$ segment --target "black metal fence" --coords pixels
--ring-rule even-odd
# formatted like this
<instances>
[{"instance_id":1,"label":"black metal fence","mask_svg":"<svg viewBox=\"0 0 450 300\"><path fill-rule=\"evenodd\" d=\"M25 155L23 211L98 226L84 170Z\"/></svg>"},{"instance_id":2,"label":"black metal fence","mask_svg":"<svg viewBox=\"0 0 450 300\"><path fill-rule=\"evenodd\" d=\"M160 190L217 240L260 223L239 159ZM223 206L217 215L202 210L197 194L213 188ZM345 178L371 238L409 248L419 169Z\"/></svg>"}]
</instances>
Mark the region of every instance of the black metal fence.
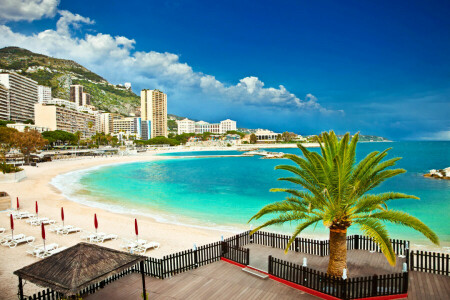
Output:
<instances>
[{"instance_id":1,"label":"black metal fence","mask_svg":"<svg viewBox=\"0 0 450 300\"><path fill-rule=\"evenodd\" d=\"M284 280L312 289L321 293L342 299L354 299L379 296L402 294L407 293L408 285L408 272L378 276L376 275L367 277L363 277L344 279L331 276L319 271L298 265L269 256L269 274Z\"/></svg>"},{"instance_id":2,"label":"black metal fence","mask_svg":"<svg viewBox=\"0 0 450 300\"><path fill-rule=\"evenodd\" d=\"M250 257L249 258L250 253L250 249L236 246L233 246L228 243L224 241L223 243L222 241L222 256L225 258L241 264L244 265L249 265Z\"/></svg>"},{"instance_id":3,"label":"black metal fence","mask_svg":"<svg viewBox=\"0 0 450 300\"><path fill-rule=\"evenodd\" d=\"M410 254L409 264L410 270L415 271L425 272L444 275L448 276L450 275L449 271L450 255L448 254L439 253L423 251L411 251Z\"/></svg>"},{"instance_id":4,"label":"black metal fence","mask_svg":"<svg viewBox=\"0 0 450 300\"><path fill-rule=\"evenodd\" d=\"M364 250L368 251L381 252L379 245L375 242L374 242L372 238L366 236L358 235L347 236L347 250ZM409 246L409 241L404 240L390 239L394 252L398 255L407 255L407 250Z\"/></svg>"}]
</instances>

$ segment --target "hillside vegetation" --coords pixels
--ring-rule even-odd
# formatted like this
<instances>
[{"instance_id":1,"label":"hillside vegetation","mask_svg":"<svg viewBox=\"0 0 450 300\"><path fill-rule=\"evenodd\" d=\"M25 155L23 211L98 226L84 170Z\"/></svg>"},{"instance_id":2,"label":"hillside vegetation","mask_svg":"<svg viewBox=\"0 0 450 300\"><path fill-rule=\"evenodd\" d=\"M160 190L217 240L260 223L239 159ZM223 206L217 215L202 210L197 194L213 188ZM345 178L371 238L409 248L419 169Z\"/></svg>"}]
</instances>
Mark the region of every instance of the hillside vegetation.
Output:
<instances>
[{"instance_id":1,"label":"hillside vegetation","mask_svg":"<svg viewBox=\"0 0 450 300\"><path fill-rule=\"evenodd\" d=\"M53 97L64 99L69 99L69 88L71 84L79 84L83 85L86 92L92 95L92 104L102 111L115 112L127 115L135 112L136 107L140 105L140 97L130 90L123 87L112 85L103 78L79 64L71 60L59 59L40 54L34 53L28 50L16 47L7 47L0 49L0 69L8 71L13 71L30 78L38 82L38 84L52 87L52 93Z\"/></svg>"}]
</instances>

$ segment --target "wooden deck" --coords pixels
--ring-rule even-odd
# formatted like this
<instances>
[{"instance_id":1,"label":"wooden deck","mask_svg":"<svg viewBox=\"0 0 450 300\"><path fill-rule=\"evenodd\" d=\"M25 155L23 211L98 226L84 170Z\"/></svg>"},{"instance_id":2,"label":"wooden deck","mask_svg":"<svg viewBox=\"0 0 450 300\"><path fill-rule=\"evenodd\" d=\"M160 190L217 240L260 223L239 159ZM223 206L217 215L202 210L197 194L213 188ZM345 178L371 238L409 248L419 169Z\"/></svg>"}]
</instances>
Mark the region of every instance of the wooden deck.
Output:
<instances>
[{"instance_id":1,"label":"wooden deck","mask_svg":"<svg viewBox=\"0 0 450 300\"><path fill-rule=\"evenodd\" d=\"M395 267L391 267L382 253L373 253L363 250L349 250L347 254L347 262L349 274L349 277L371 276L375 274L380 275L392 273L400 273L402 270L402 265L406 258L398 258ZM326 272L329 258L328 256L323 257L290 251L286 255L283 249L279 249L253 244L248 244L245 247L250 249L250 266L266 271L268 270L268 256L271 255L276 258L302 265L304 256L307 258L307 266L319 271Z\"/></svg>"},{"instance_id":2,"label":"wooden deck","mask_svg":"<svg viewBox=\"0 0 450 300\"><path fill-rule=\"evenodd\" d=\"M146 277L146 287L149 294L149 299L210 299L219 300L244 299L249 300L254 299L263 300L314 299L318 298L270 279L261 279L242 271L240 267L234 265L223 261L219 261L163 280L149 277ZM83 299L93 300L98 299L142 299L142 288L141 275L136 273L124 277L117 281L112 283L94 294L84 297Z\"/></svg>"},{"instance_id":3,"label":"wooden deck","mask_svg":"<svg viewBox=\"0 0 450 300\"><path fill-rule=\"evenodd\" d=\"M273 299L277 300L288 299L320 299L316 297L269 279L260 279L242 271L240 267L220 261L162 280L146 276L146 287L150 300L157 299L212 299L216 300L245 299ZM446 276L414 271L410 273L408 299L417 300L450 300L450 277ZM95 293L83 298L88 300L115 299L142 299L142 288L141 275L134 273L116 281Z\"/></svg>"}]
</instances>

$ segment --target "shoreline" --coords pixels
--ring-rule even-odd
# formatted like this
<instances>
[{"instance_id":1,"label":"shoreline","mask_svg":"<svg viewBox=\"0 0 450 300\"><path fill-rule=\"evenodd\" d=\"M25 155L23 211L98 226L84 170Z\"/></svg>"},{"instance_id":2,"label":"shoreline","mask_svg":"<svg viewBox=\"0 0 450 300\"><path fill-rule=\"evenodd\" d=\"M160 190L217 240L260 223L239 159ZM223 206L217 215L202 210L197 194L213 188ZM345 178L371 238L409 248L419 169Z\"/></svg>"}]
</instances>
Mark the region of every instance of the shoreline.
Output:
<instances>
[{"instance_id":1,"label":"shoreline","mask_svg":"<svg viewBox=\"0 0 450 300\"><path fill-rule=\"evenodd\" d=\"M98 214L99 232L114 233L119 236L119 240L106 242L100 245L120 250L121 238L134 238L134 218L138 218L140 238L161 243L161 247L156 250L149 250L145 255L159 258L168 254L192 248L193 244L202 245L220 240L221 234L226 238L241 230L227 230L223 228L211 227L161 221L154 217L131 212L114 212L104 208L94 207L71 200L53 185L52 181L59 176L73 172L80 172L120 164L157 161L172 159L183 158L182 156L158 155L164 153L235 150L236 147L217 148L211 147L203 147L199 149L188 148L147 152L132 156L124 156L85 158L49 162L40 164L39 167L24 166L28 177L20 182L16 183L0 183L0 191L6 191L15 202L14 198L19 197L21 209L34 212L34 202L38 201L40 215L54 220L60 223L60 208L64 206L65 216L65 224L80 227L87 231L94 231L93 220L94 213ZM12 249L0 246L0 263L2 267L0 271L0 291L9 298L14 297L16 292L11 286L17 286L17 278L12 272L38 260L26 254L29 246L23 245ZM71 246L81 241L79 233L66 236L60 236L47 231L46 243L56 243L62 246ZM36 237L35 244L42 244L40 227L34 227L26 224L25 220L15 220L15 234L22 233ZM5 234L10 234L9 219L4 212L0 212L0 226L6 229ZM27 285L25 292L29 294L40 289L35 286ZM327 237L320 234L310 234L301 236L323 239ZM418 246L417 250L424 250L428 247Z\"/></svg>"}]
</instances>

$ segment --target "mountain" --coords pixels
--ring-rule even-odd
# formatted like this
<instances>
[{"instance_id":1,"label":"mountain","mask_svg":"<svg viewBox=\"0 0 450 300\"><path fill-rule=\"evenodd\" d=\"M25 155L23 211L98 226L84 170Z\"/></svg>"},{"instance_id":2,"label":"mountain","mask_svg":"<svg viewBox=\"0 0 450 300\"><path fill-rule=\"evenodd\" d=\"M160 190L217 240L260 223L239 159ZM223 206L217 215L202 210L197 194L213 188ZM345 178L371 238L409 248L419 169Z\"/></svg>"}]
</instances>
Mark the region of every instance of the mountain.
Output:
<instances>
[{"instance_id":1,"label":"mountain","mask_svg":"<svg viewBox=\"0 0 450 300\"><path fill-rule=\"evenodd\" d=\"M13 71L30 78L38 82L38 84L52 87L52 96L56 98L69 99L69 86L72 84L80 84L84 86L84 90L91 95L92 104L100 110L128 115L135 112L136 108L140 105L140 97L131 90L122 86L110 84L107 80L91 71L79 64L71 60L59 59L40 54L34 53L26 49L15 47L5 47L0 50L0 71Z\"/></svg>"}]
</instances>

